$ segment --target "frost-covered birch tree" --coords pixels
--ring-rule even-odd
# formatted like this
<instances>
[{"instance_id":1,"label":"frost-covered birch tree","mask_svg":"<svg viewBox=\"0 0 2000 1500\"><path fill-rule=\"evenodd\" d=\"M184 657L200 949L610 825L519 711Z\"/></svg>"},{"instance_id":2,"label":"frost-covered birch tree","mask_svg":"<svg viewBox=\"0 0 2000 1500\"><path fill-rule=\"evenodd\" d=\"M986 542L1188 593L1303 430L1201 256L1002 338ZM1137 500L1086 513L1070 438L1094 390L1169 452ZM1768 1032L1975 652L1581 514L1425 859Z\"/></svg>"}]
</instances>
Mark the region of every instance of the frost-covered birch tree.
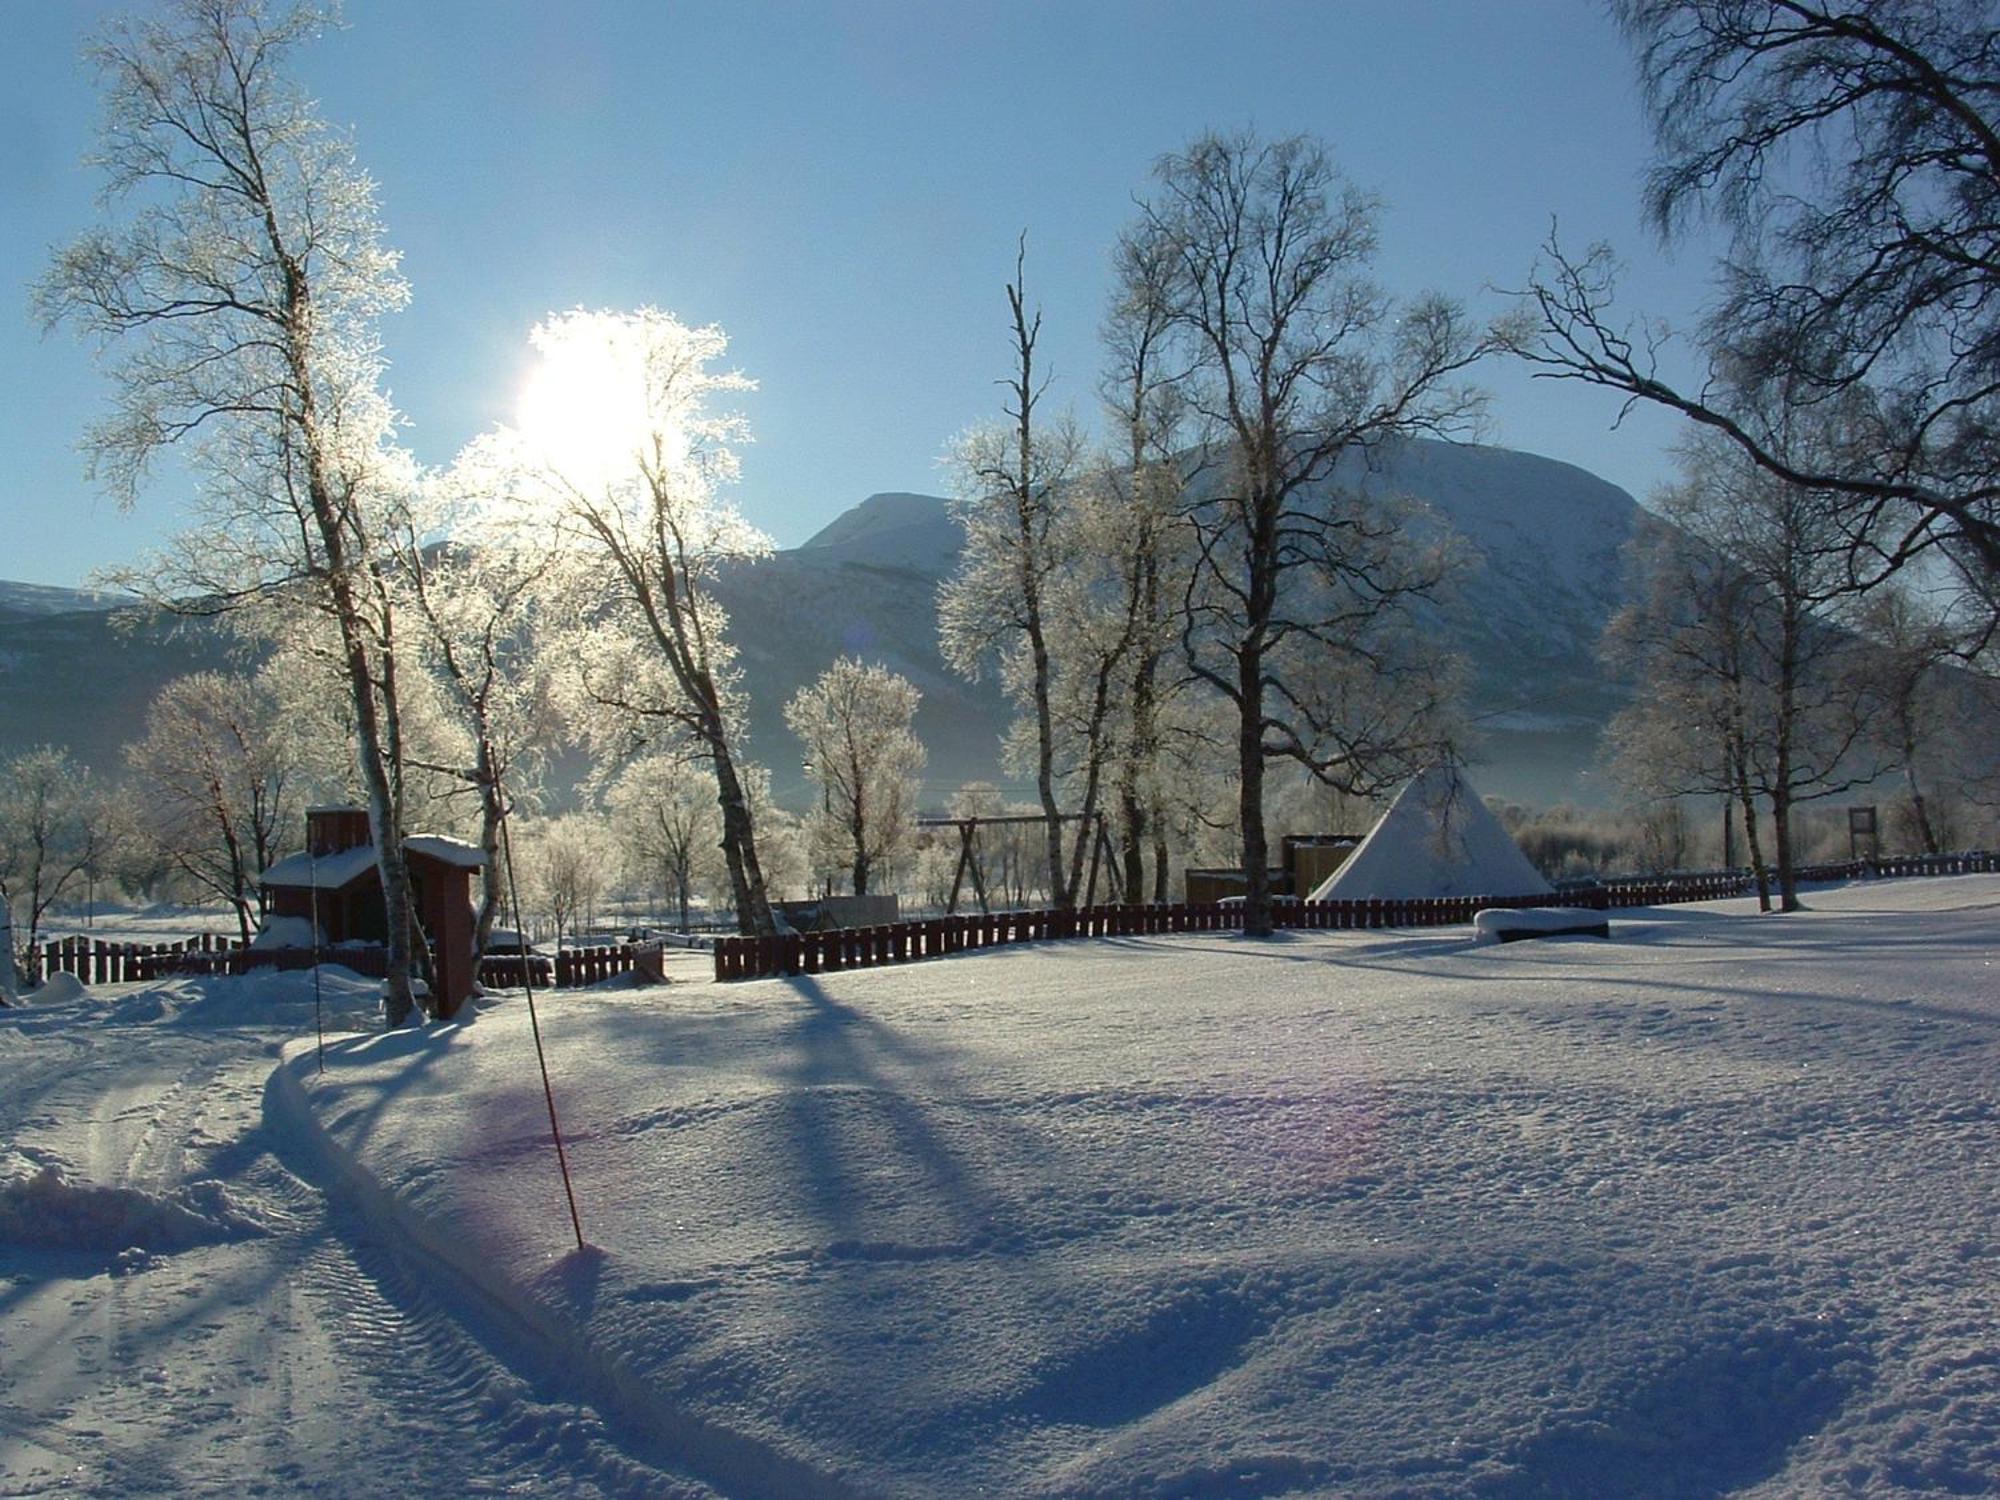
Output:
<instances>
[{"instance_id":1,"label":"frost-covered birch tree","mask_svg":"<svg viewBox=\"0 0 2000 1500\"><path fill-rule=\"evenodd\" d=\"M1122 297L1165 309L1163 353L1198 446L1184 514L1195 531L1196 560L1182 606L1182 646L1191 673L1234 708L1247 930L1268 933L1272 924L1263 801L1266 762L1289 757L1333 784L1361 792L1401 775L1437 748L1449 677L1408 624L1408 606L1436 589L1448 567L1441 550L1418 543L1402 517L1335 476L1338 462L1403 436L1457 432L1475 415L1479 400L1460 378L1493 344L1455 302L1431 293L1397 305L1369 279L1380 203L1344 179L1321 142L1302 136L1267 142L1244 134L1206 134L1160 160L1121 259Z\"/></svg>"},{"instance_id":2,"label":"frost-covered birch tree","mask_svg":"<svg viewBox=\"0 0 2000 1500\"><path fill-rule=\"evenodd\" d=\"M90 51L106 106L100 156L110 221L60 252L37 291L47 321L71 321L100 340L113 372L114 411L87 434L96 474L127 504L161 450L187 443L203 478L194 528L158 562L154 582L168 595L198 592L213 607L248 605L322 611L336 634L387 908L386 1016L396 1025L410 1014L413 922L394 769L396 684L393 618L384 608L378 518L405 480L389 447L394 417L381 391L377 319L407 300L395 253L384 246L371 182L287 71L290 55L324 23L312 6L268 6L256 0L177 0L154 18L112 22Z\"/></svg>"},{"instance_id":3,"label":"frost-covered birch tree","mask_svg":"<svg viewBox=\"0 0 2000 1500\"><path fill-rule=\"evenodd\" d=\"M1163 780L1170 712L1183 683L1168 661L1178 641L1179 612L1194 559L1194 531L1180 514L1185 480L1180 454L1186 414L1170 359L1171 309L1166 299L1167 263L1173 247L1154 239L1126 239L1119 245L1116 290L1101 331L1107 360L1099 390L1116 436L1100 482L1113 524L1097 542L1097 550L1116 559L1131 635L1120 702L1122 718L1114 776L1120 858L1128 899L1143 892L1145 855L1153 854L1152 900L1168 899L1169 829Z\"/></svg>"},{"instance_id":4,"label":"frost-covered birch tree","mask_svg":"<svg viewBox=\"0 0 2000 1500\"><path fill-rule=\"evenodd\" d=\"M1603 649L1609 663L1630 675L1640 691L1606 728L1614 766L1630 790L1651 799L1710 794L1723 799L1726 855L1733 819L1740 827L1763 909L1770 909L1770 869L1760 832L1750 757L1758 720L1751 617L1757 591L1751 578L1715 550L1676 530L1649 526L1632 543L1637 575L1633 600L1609 623Z\"/></svg>"},{"instance_id":5,"label":"frost-covered birch tree","mask_svg":"<svg viewBox=\"0 0 2000 1500\"><path fill-rule=\"evenodd\" d=\"M1756 838L1749 802L1760 797L1772 821L1778 908L1798 910L1792 830L1796 807L1873 781L1883 768L1869 741L1878 706L1876 675L1865 645L1827 612L1845 584L1839 498L1779 480L1718 435L1700 433L1683 444L1681 482L1662 491L1655 503L1687 539L1671 544L1670 563L1640 606L1613 623L1640 647L1641 697L1613 726L1628 748L1660 755L1675 735L1702 739L1723 727L1727 777L1744 805L1746 837ZM1694 703L1712 703L1706 736L1686 714ZM1768 899L1759 858L1760 895Z\"/></svg>"},{"instance_id":6,"label":"frost-covered birch tree","mask_svg":"<svg viewBox=\"0 0 2000 1500\"><path fill-rule=\"evenodd\" d=\"M713 780L693 757L656 750L627 765L607 792L606 801L614 830L634 870L650 889L664 889L676 906L680 931L689 930L692 900L698 886L709 882L711 865L719 863L720 825Z\"/></svg>"},{"instance_id":7,"label":"frost-covered birch tree","mask_svg":"<svg viewBox=\"0 0 2000 1500\"><path fill-rule=\"evenodd\" d=\"M794 696L785 709L786 722L804 747L806 775L822 790L822 819L847 856L853 894L868 895L877 870L911 842L925 751L911 727L921 696L914 683L883 666L844 656Z\"/></svg>"},{"instance_id":8,"label":"frost-covered birch tree","mask_svg":"<svg viewBox=\"0 0 2000 1500\"><path fill-rule=\"evenodd\" d=\"M602 818L591 812L571 812L543 822L526 824L521 828L517 881L529 911L547 918L554 930L555 946L560 950L566 937L574 937L607 889L609 872L614 868L612 834ZM526 912L516 914L524 933L529 927Z\"/></svg>"},{"instance_id":9,"label":"frost-covered birch tree","mask_svg":"<svg viewBox=\"0 0 2000 1500\"><path fill-rule=\"evenodd\" d=\"M99 803L90 773L60 750L46 746L21 753L0 765L0 902L9 914L9 928L28 974L34 972L33 952L50 909L92 870L102 851Z\"/></svg>"},{"instance_id":10,"label":"frost-covered birch tree","mask_svg":"<svg viewBox=\"0 0 2000 1500\"><path fill-rule=\"evenodd\" d=\"M1902 783L1904 795L1891 823L1902 847L1929 853L1991 845L1964 841L1990 839L1977 810L2000 801L2000 759L1992 750L2000 740L2000 676L1966 668L1957 659L1963 638L1949 604L1909 588L1891 586L1874 590L1853 615L1852 625L1868 643L1867 662L1875 684L1875 705L1868 736Z\"/></svg>"},{"instance_id":11,"label":"frost-covered birch tree","mask_svg":"<svg viewBox=\"0 0 2000 1500\"><path fill-rule=\"evenodd\" d=\"M947 457L952 474L953 512L966 531L957 569L938 590L941 653L954 669L972 679L997 662L1003 686L1022 708L1024 732L1031 738L1030 760L1045 831L1045 858L1050 899L1066 909L1076 898L1066 874L1058 776L1047 595L1062 562L1059 520L1063 491L1082 469L1084 442L1073 421L1046 419L1041 407L1048 380L1035 364L1042 317L1026 300L1024 238L1017 254L1015 277L1006 287L1014 361L1006 389L1005 423L976 428L957 439Z\"/></svg>"},{"instance_id":12,"label":"frost-covered birch tree","mask_svg":"<svg viewBox=\"0 0 2000 1500\"><path fill-rule=\"evenodd\" d=\"M713 584L722 567L767 556L771 545L721 494L738 473L735 445L748 436L741 416L712 409L715 399L752 388L743 375L709 368L726 352L727 338L717 326L691 327L663 310L648 308L629 313L575 311L547 319L531 335L540 359L517 428L490 436L488 466L511 475L507 494L490 502L488 535L538 538L553 557L550 595L564 619L550 641L581 725L614 758L653 744L693 745L714 776L724 856L741 929L768 934L774 925L757 844L753 800L738 749L741 716L734 653Z\"/></svg>"},{"instance_id":13,"label":"frost-covered birch tree","mask_svg":"<svg viewBox=\"0 0 2000 1500\"><path fill-rule=\"evenodd\" d=\"M475 514L480 498L505 481L476 461L475 453L424 485L418 502L398 517L389 534L396 592L403 600L412 654L428 674L436 717L450 732L416 744L405 757L413 767L454 783L476 799L478 842L486 857L474 930L475 954L483 953L507 897L502 836L506 818L532 789L561 721L551 704L550 665L538 642L538 594L553 565L549 555L512 538L485 537L477 547L441 541L460 517Z\"/></svg>"},{"instance_id":14,"label":"frost-covered birch tree","mask_svg":"<svg viewBox=\"0 0 2000 1500\"><path fill-rule=\"evenodd\" d=\"M167 682L148 710L144 735L126 749L144 833L171 866L205 894L226 901L237 916L242 941L250 941L263 906L257 879L300 830L302 776L285 752L277 731L278 701L263 681L243 675L204 671Z\"/></svg>"},{"instance_id":15,"label":"frost-covered birch tree","mask_svg":"<svg viewBox=\"0 0 2000 1500\"><path fill-rule=\"evenodd\" d=\"M1133 492L1113 466L1103 462L1065 492L1057 523L1059 568L1048 581L1046 617L1052 669L1049 696L1056 775L1079 829L1067 852L1064 884L1073 901L1087 898L1086 861L1096 859L1096 830L1117 771L1130 767L1132 660L1143 639L1148 552L1134 533L1148 518L1135 512Z\"/></svg>"}]
</instances>

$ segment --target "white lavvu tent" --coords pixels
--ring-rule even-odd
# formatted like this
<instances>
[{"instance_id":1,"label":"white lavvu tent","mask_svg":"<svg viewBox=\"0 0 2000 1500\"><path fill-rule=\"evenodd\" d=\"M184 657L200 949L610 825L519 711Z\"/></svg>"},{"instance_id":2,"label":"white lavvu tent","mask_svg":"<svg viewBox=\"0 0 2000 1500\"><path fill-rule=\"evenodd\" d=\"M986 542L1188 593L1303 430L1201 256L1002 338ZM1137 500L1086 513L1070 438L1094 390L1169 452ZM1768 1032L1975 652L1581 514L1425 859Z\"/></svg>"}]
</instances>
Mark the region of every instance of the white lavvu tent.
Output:
<instances>
[{"instance_id":1,"label":"white lavvu tent","mask_svg":"<svg viewBox=\"0 0 2000 1500\"><path fill-rule=\"evenodd\" d=\"M1479 896L1505 897L1551 895L1553 887L1540 875L1456 767L1440 763L1421 772L1402 791L1353 854L1310 894L1309 900L1410 899Z\"/></svg>"}]
</instances>

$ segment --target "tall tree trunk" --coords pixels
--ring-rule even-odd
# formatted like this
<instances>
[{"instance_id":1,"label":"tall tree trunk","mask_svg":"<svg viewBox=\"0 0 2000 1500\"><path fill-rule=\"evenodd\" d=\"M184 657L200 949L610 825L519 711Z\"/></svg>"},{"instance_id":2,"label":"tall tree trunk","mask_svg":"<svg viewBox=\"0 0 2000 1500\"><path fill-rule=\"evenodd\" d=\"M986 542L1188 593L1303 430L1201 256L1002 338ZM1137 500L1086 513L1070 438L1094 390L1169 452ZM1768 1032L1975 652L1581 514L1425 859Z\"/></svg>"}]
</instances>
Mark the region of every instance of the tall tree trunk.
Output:
<instances>
[{"instance_id":1,"label":"tall tree trunk","mask_svg":"<svg viewBox=\"0 0 2000 1500\"><path fill-rule=\"evenodd\" d=\"M287 414L304 461L306 497L324 555L325 583L342 641L344 664L355 714L357 758L367 796L385 912L384 1016L391 1028L404 1023L414 1006L410 975L412 916L401 812L400 767L392 767L385 754L384 728L377 706L377 682L363 633L364 615L356 593L357 571L368 560L350 555L347 517L337 499L318 408L314 370L311 295L304 269L285 246L273 204L265 203L269 244L284 280L285 352L296 410ZM394 693L393 677L384 681L384 692Z\"/></svg>"},{"instance_id":2,"label":"tall tree trunk","mask_svg":"<svg viewBox=\"0 0 2000 1500\"><path fill-rule=\"evenodd\" d=\"M1124 887L1133 901L1140 900L1144 889L1144 846L1148 831L1145 824L1145 809L1140 799L1129 763L1121 775L1119 791L1119 826L1120 860Z\"/></svg>"},{"instance_id":3,"label":"tall tree trunk","mask_svg":"<svg viewBox=\"0 0 2000 1500\"><path fill-rule=\"evenodd\" d=\"M1939 839L1932 822L1917 770L1917 733L1908 710L1909 698L1905 695L1899 714L1900 747L1906 782L1923 850L1927 854L1935 855L1941 852Z\"/></svg>"},{"instance_id":4,"label":"tall tree trunk","mask_svg":"<svg viewBox=\"0 0 2000 1500\"><path fill-rule=\"evenodd\" d=\"M391 1027L403 1025L415 1005L410 979L413 921L400 803L394 776L383 750L382 726L377 705L376 682L360 630L359 615L350 584L341 571L330 571L329 579L344 644L346 668L356 720L357 757L368 802L370 824L385 909L385 949L384 1016ZM330 570L341 567L337 558L329 558Z\"/></svg>"},{"instance_id":5,"label":"tall tree trunk","mask_svg":"<svg viewBox=\"0 0 2000 1500\"><path fill-rule=\"evenodd\" d=\"M870 877L870 868L866 840L865 784L861 766L851 763L849 769L853 790L851 808L850 831L854 850L851 874L853 894L858 897L867 895Z\"/></svg>"},{"instance_id":6,"label":"tall tree trunk","mask_svg":"<svg viewBox=\"0 0 2000 1500\"><path fill-rule=\"evenodd\" d=\"M1791 790L1781 769L1779 781L1770 794L1772 810L1774 840L1777 846L1778 909L1785 914L1802 909L1797 893L1796 863L1793 852L1791 827L1792 799Z\"/></svg>"},{"instance_id":7,"label":"tall tree trunk","mask_svg":"<svg viewBox=\"0 0 2000 1500\"><path fill-rule=\"evenodd\" d=\"M1239 656L1239 767L1240 787L1239 804L1245 885L1244 931L1250 936L1269 936L1274 930L1267 844L1263 813L1264 755L1263 751L1262 674L1261 649L1253 644L1245 646Z\"/></svg>"},{"instance_id":8,"label":"tall tree trunk","mask_svg":"<svg viewBox=\"0 0 2000 1500\"><path fill-rule=\"evenodd\" d=\"M1143 852L1148 833L1159 835L1149 825L1149 810L1143 789L1147 781L1146 767L1157 759L1157 681L1159 654L1148 640L1137 655L1132 676L1129 736L1123 761L1119 790L1122 855L1125 889L1137 901L1144 889ZM1157 605L1156 569L1148 567L1146 577L1146 617L1149 628Z\"/></svg>"},{"instance_id":9,"label":"tall tree trunk","mask_svg":"<svg viewBox=\"0 0 2000 1500\"><path fill-rule=\"evenodd\" d=\"M1791 913L1800 909L1796 887L1796 863L1791 832L1791 813L1795 788L1794 737L1798 730L1797 696L1799 687L1803 633L1803 607L1790 588L1783 593L1779 647L1775 758L1775 774L1770 792L1776 846L1780 912Z\"/></svg>"},{"instance_id":10,"label":"tall tree trunk","mask_svg":"<svg viewBox=\"0 0 2000 1500\"><path fill-rule=\"evenodd\" d=\"M1049 892L1053 905L1065 911L1074 906L1074 891L1066 884L1061 816L1054 785L1054 752L1049 655L1039 619L1038 590L1033 592L1028 630L1034 676L1033 698L1037 720L1037 793L1044 817Z\"/></svg>"},{"instance_id":11,"label":"tall tree trunk","mask_svg":"<svg viewBox=\"0 0 2000 1500\"><path fill-rule=\"evenodd\" d=\"M1742 752L1739 748L1732 752L1733 780L1748 853L1756 883L1760 910L1768 913L1772 908L1769 870L1762 852L1754 798Z\"/></svg>"},{"instance_id":12,"label":"tall tree trunk","mask_svg":"<svg viewBox=\"0 0 2000 1500\"><path fill-rule=\"evenodd\" d=\"M476 969L479 958L486 952L498 915L504 906L505 883L501 860L501 831L506 809L502 779L490 739L482 737L478 745L475 767L481 805L480 846L485 861L482 872L481 900L475 916L473 951L470 958Z\"/></svg>"},{"instance_id":13,"label":"tall tree trunk","mask_svg":"<svg viewBox=\"0 0 2000 1500\"><path fill-rule=\"evenodd\" d=\"M1282 503L1279 495L1260 493L1261 482L1253 476L1246 501L1248 575L1244 609L1245 628L1236 645L1240 785L1239 810L1241 818L1246 892L1245 932L1266 937L1274 931L1263 801L1265 766L1264 660L1268 631L1276 609L1279 560L1278 519ZM1252 448L1251 475L1268 473L1268 455Z\"/></svg>"},{"instance_id":14,"label":"tall tree trunk","mask_svg":"<svg viewBox=\"0 0 2000 1500\"><path fill-rule=\"evenodd\" d=\"M718 714L708 725L708 748L712 756L723 828L722 845L738 915L738 930L746 935L767 936L777 931L756 849L752 819L746 795L736 770Z\"/></svg>"}]
</instances>

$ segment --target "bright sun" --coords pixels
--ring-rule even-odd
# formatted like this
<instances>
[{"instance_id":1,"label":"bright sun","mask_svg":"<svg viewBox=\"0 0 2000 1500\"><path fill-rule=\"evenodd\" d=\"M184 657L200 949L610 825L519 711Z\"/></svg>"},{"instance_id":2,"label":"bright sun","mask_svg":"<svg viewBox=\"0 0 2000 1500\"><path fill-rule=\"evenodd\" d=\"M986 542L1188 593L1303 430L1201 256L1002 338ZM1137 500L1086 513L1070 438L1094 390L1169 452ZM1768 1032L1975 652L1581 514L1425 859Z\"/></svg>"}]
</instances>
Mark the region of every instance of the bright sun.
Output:
<instances>
[{"instance_id":1,"label":"bright sun","mask_svg":"<svg viewBox=\"0 0 2000 1500\"><path fill-rule=\"evenodd\" d=\"M667 426L649 411L642 355L612 319L574 314L546 323L534 331L537 362L525 377L516 406L518 432L537 458L575 485L597 489L635 470L640 454L652 448L654 428Z\"/></svg>"}]
</instances>

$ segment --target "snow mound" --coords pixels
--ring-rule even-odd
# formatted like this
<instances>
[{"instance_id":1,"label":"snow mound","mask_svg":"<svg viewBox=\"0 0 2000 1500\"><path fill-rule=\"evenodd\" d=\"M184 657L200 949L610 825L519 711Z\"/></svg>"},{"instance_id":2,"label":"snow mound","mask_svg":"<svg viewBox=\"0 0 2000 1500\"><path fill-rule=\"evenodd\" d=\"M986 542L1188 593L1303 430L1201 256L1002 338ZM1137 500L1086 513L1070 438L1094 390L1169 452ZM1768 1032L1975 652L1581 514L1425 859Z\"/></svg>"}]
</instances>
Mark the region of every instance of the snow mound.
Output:
<instances>
[{"instance_id":1,"label":"snow mound","mask_svg":"<svg viewBox=\"0 0 2000 1500\"><path fill-rule=\"evenodd\" d=\"M253 950L308 948L315 945L318 938L310 918L291 916L272 916L266 918L262 927L250 944Z\"/></svg>"},{"instance_id":2,"label":"snow mound","mask_svg":"<svg viewBox=\"0 0 2000 1500\"><path fill-rule=\"evenodd\" d=\"M1309 932L1256 952L1192 935L992 950L941 963L625 995L569 995L543 1018L587 1249L573 1250L524 1006L500 1001L474 1026L410 1030L329 1044L323 1074L297 1043L272 1082L271 1126L315 1147L362 1209L529 1334L568 1389L594 1392L716 1490L734 1495L1511 1496L1989 1493L2000 1454L2000 1258L1991 1157L2000 1059L1988 929L2000 876L1857 884L1781 924L1752 919L1744 900L1652 913L1632 941L1469 951L1460 935Z\"/></svg>"},{"instance_id":3,"label":"snow mound","mask_svg":"<svg viewBox=\"0 0 2000 1500\"><path fill-rule=\"evenodd\" d=\"M312 970L254 969L240 976L189 976L159 981L118 999L113 1007L118 1020L126 1023L159 1022L188 1027L241 1027L289 1033L314 1032L316 1019L327 1033L374 1030L379 1027L377 999L381 983L330 961L319 966L317 984Z\"/></svg>"},{"instance_id":4,"label":"snow mound","mask_svg":"<svg viewBox=\"0 0 2000 1500\"><path fill-rule=\"evenodd\" d=\"M1423 771L1404 788L1356 851L1310 895L1311 900L1358 899L1427 899L1545 895L1552 891L1457 768L1442 764Z\"/></svg>"},{"instance_id":5,"label":"snow mound","mask_svg":"<svg viewBox=\"0 0 2000 1500\"><path fill-rule=\"evenodd\" d=\"M0 1241L33 1247L110 1252L166 1252L267 1233L266 1226L236 1203L222 1181L205 1180L188 1183L163 1194L127 1187L110 1187L75 1181L57 1164L12 1154L0 1182Z\"/></svg>"},{"instance_id":6,"label":"snow mound","mask_svg":"<svg viewBox=\"0 0 2000 1500\"><path fill-rule=\"evenodd\" d=\"M69 1002L82 998L86 993L85 987L77 977L65 971L57 971L49 976L42 986L27 996L35 1004L52 1004Z\"/></svg>"}]
</instances>

